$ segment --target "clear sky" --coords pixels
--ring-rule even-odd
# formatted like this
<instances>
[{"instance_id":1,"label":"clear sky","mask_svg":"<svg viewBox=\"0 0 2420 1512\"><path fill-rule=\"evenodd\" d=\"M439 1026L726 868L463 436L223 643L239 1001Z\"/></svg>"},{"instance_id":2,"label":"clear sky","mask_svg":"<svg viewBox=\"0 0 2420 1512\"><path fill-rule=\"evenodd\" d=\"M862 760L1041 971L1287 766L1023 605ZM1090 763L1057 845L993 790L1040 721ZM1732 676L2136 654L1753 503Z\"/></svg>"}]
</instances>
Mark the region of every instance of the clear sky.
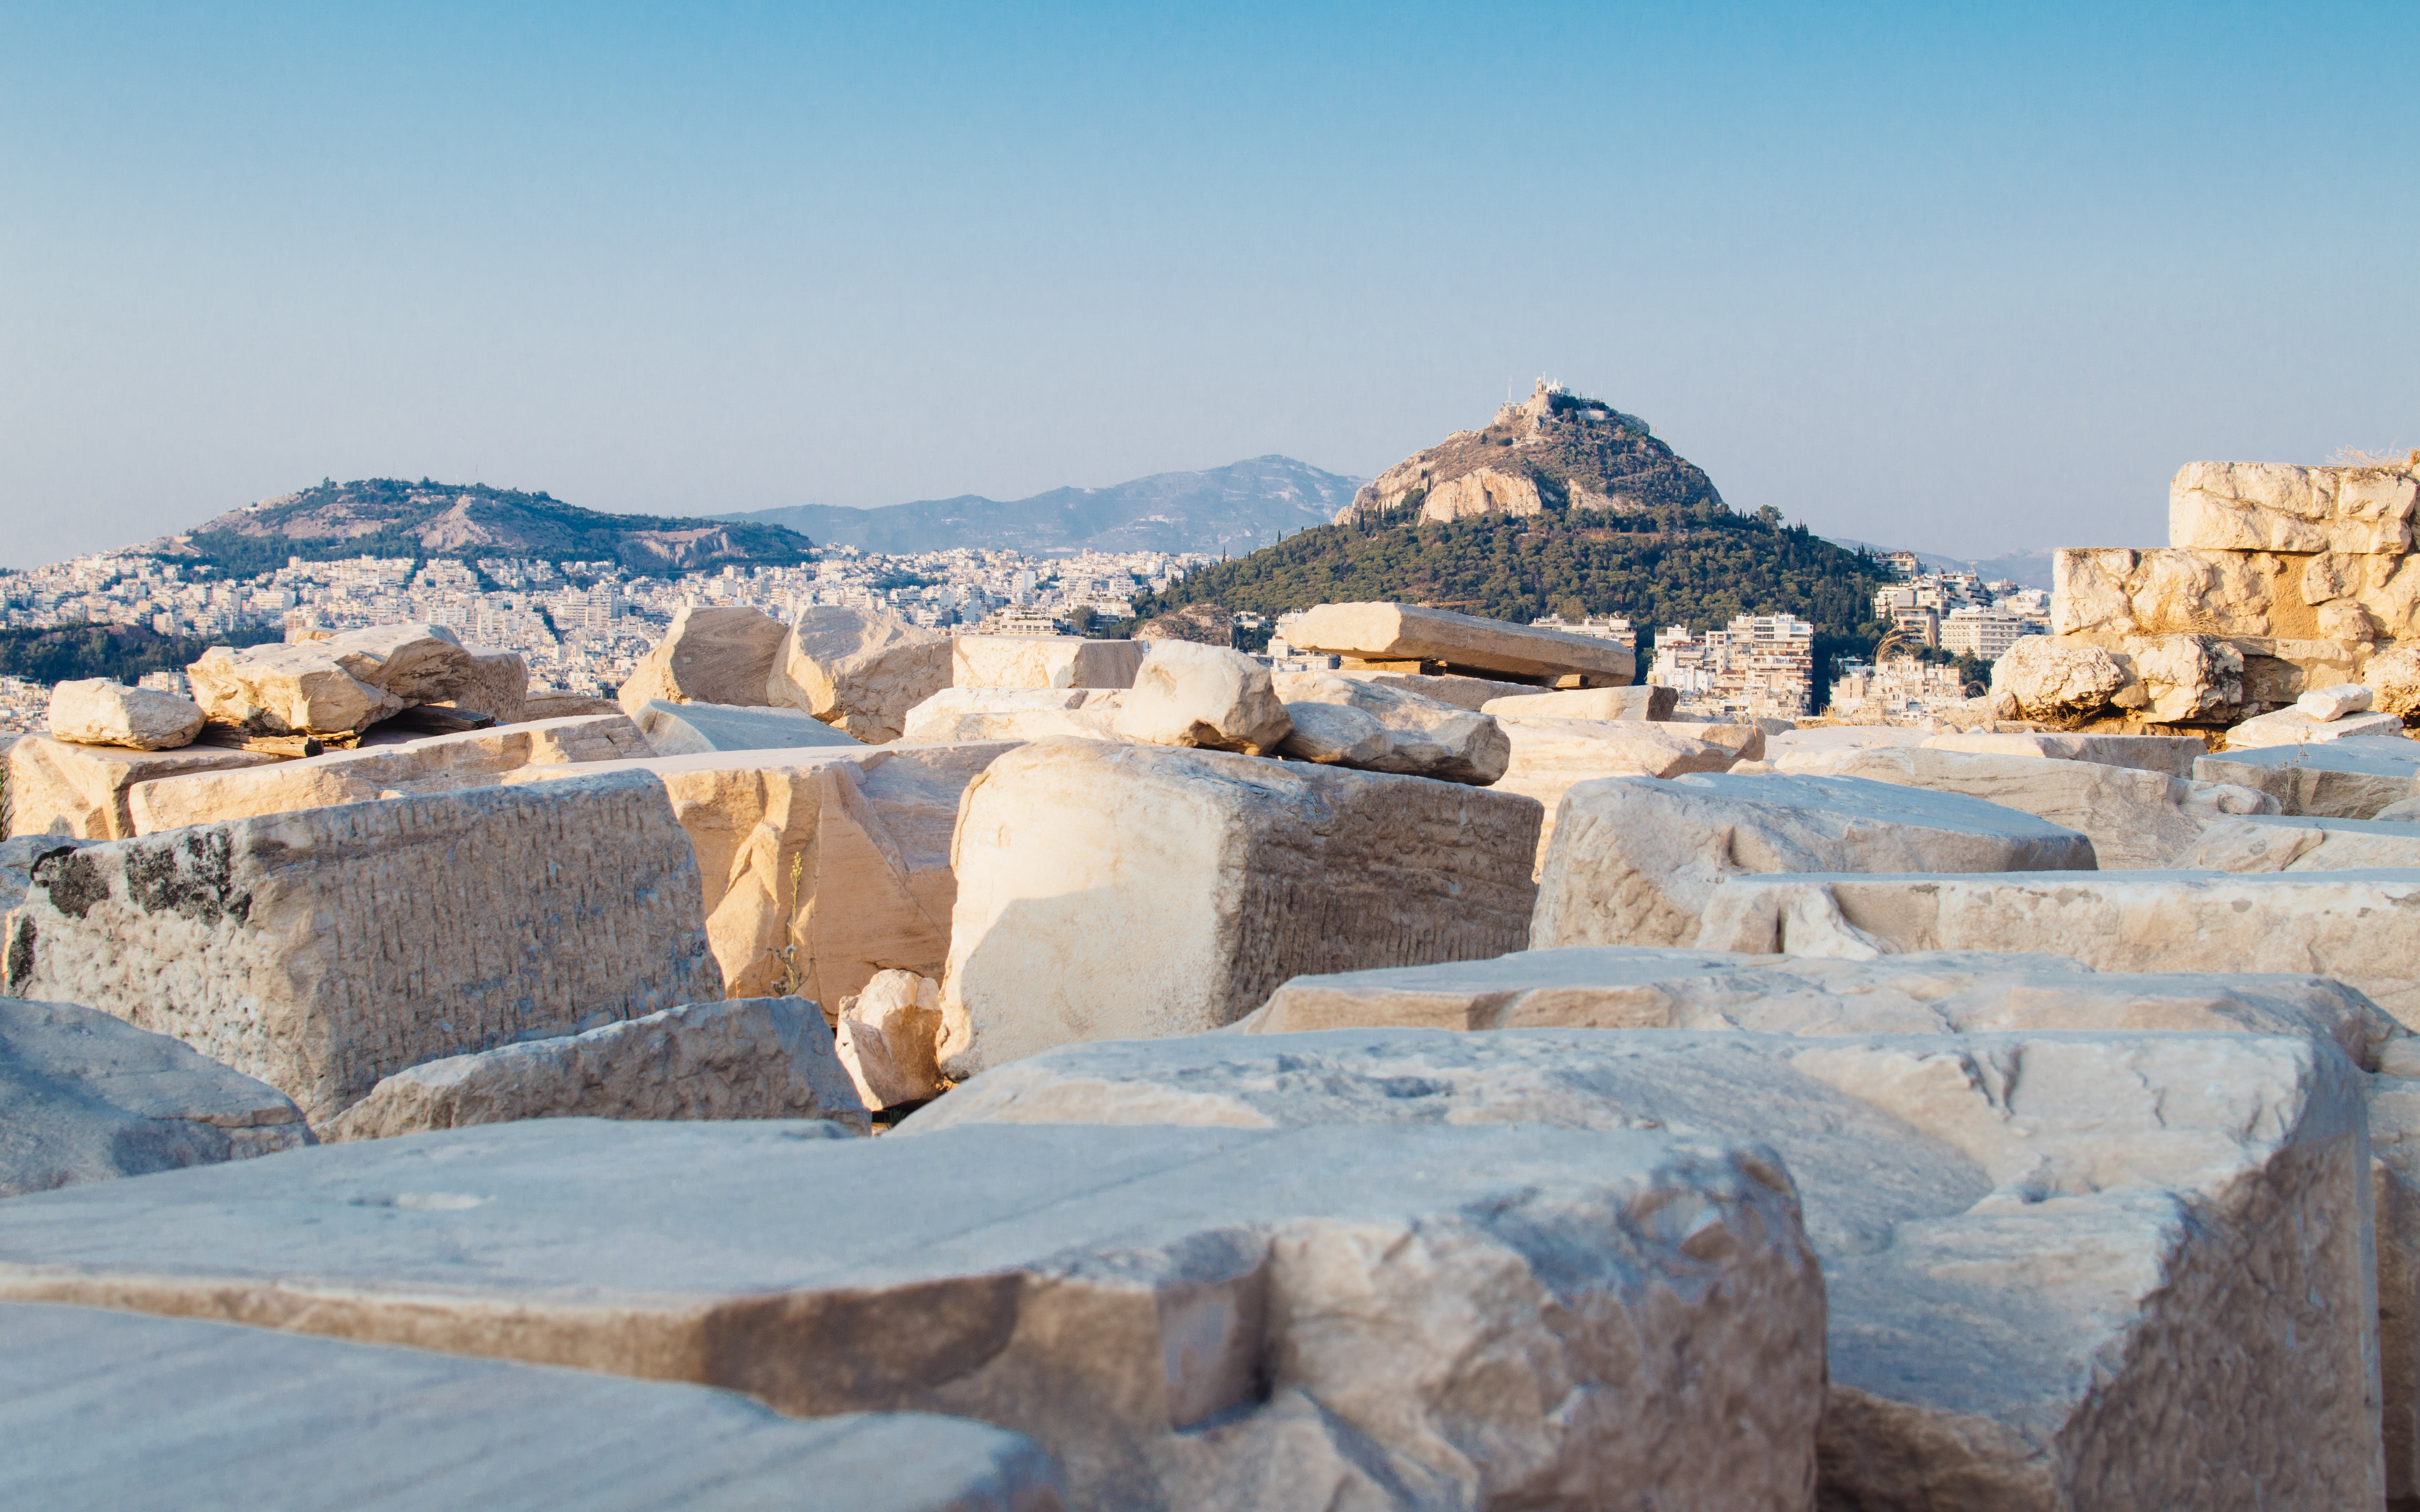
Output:
<instances>
[{"instance_id":1,"label":"clear sky","mask_svg":"<svg viewBox=\"0 0 2420 1512\"><path fill-rule=\"evenodd\" d=\"M71 5L0 0L0 562L16 566L147 537L331 475L480 479L610 510L678 513L1039 491L1275 453L1368 476L1551 375L1646 418L1743 509L1770 503L1823 532L1969 555L2062 545L2163 543L2166 477L2194 457L2321 461L2337 449L2420 446L2420 131L2409 97L2420 5L1265 7Z\"/></svg>"}]
</instances>

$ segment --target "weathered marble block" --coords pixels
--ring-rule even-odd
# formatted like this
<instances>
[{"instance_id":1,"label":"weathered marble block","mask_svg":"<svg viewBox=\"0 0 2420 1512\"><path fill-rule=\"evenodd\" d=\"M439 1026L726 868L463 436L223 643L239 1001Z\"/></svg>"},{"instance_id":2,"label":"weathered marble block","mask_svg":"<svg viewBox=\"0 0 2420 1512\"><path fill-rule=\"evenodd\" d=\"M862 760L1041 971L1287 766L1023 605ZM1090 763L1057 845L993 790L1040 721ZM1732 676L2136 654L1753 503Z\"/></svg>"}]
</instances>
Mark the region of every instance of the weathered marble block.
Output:
<instances>
[{"instance_id":1,"label":"weathered marble block","mask_svg":"<svg viewBox=\"0 0 2420 1512\"><path fill-rule=\"evenodd\" d=\"M2090 733L1962 732L1928 735L1921 741L1921 748L2077 762L2152 772L2178 779L2191 779L2194 761L2207 752L2207 745L2196 737Z\"/></svg>"},{"instance_id":2,"label":"weathered marble block","mask_svg":"<svg viewBox=\"0 0 2420 1512\"><path fill-rule=\"evenodd\" d=\"M2293 816L2250 816L2215 822L2177 863L2180 869L2247 872L2304 872L2350 870L2420 869L2420 825L2406 823Z\"/></svg>"},{"instance_id":3,"label":"weathered marble block","mask_svg":"<svg viewBox=\"0 0 2420 1512\"><path fill-rule=\"evenodd\" d=\"M2395 734L2381 737L2362 737L2310 746L2234 750L2195 760L2195 777L2206 780L2251 787L2276 796L2285 814L2367 820L2387 806L2420 795L2420 743Z\"/></svg>"},{"instance_id":4,"label":"weathered marble block","mask_svg":"<svg viewBox=\"0 0 2420 1512\"><path fill-rule=\"evenodd\" d=\"M1126 640L1100 640L1065 636L967 635L951 637L952 686L971 688L1124 688L1132 687L1146 649L1145 642Z\"/></svg>"},{"instance_id":5,"label":"weathered marble block","mask_svg":"<svg viewBox=\"0 0 2420 1512\"><path fill-rule=\"evenodd\" d=\"M633 716L648 750L623 753L628 755L683 756L729 751L821 748L856 748L864 745L845 732L797 710L699 702L675 703L652 699Z\"/></svg>"},{"instance_id":6,"label":"weathered marble block","mask_svg":"<svg viewBox=\"0 0 2420 1512\"><path fill-rule=\"evenodd\" d=\"M691 606L677 610L662 640L639 661L617 691L621 708L635 718L650 702L762 705L771 702L767 690L782 653L788 628L761 609L745 606Z\"/></svg>"},{"instance_id":7,"label":"weathered marble block","mask_svg":"<svg viewBox=\"0 0 2420 1512\"><path fill-rule=\"evenodd\" d=\"M1591 686L1617 686L1631 683L1637 668L1633 651L1608 640L1388 601L1316 605L1292 623L1286 634L1291 644L1304 650L1335 654L1369 662L1402 662L1402 671L1427 671L1434 668L1484 676L1506 675L1522 680L1549 682L1567 675Z\"/></svg>"},{"instance_id":8,"label":"weathered marble block","mask_svg":"<svg viewBox=\"0 0 2420 1512\"><path fill-rule=\"evenodd\" d=\"M130 804L130 792L139 783L193 774L271 765L278 759L268 754L204 745L157 751L72 744L43 735L25 735L6 749L5 800L8 834L12 837L45 836L89 840L122 840L137 833Z\"/></svg>"}]
</instances>

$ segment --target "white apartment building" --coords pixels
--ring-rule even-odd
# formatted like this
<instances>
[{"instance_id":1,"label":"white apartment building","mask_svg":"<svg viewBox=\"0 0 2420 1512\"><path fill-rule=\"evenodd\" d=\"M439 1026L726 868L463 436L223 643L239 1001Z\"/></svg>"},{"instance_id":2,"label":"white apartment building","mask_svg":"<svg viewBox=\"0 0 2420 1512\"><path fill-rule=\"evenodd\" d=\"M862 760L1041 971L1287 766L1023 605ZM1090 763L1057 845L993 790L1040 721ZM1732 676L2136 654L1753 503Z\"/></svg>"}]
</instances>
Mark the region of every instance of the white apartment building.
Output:
<instances>
[{"instance_id":1,"label":"white apartment building","mask_svg":"<svg viewBox=\"0 0 2420 1512\"><path fill-rule=\"evenodd\" d=\"M2023 635L2039 632L2038 624L2019 615L1991 609L1969 606L1953 609L1939 623L1939 647L1996 662Z\"/></svg>"},{"instance_id":2,"label":"white apartment building","mask_svg":"<svg viewBox=\"0 0 2420 1512\"><path fill-rule=\"evenodd\" d=\"M1725 629L1692 635L1685 626L1670 626L1657 636L1647 683L1675 688L1681 712L1751 717L1797 717L1809 712L1813 682L1811 623L1785 614L1735 617Z\"/></svg>"}]
</instances>

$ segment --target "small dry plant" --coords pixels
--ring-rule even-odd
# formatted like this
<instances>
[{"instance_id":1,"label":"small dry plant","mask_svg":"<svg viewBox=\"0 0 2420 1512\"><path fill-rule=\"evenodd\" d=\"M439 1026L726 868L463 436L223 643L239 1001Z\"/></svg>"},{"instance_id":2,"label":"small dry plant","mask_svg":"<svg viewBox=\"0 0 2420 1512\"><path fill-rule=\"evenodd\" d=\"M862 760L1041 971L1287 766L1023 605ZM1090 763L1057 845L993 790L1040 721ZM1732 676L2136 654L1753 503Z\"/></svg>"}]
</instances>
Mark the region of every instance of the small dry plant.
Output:
<instances>
[{"instance_id":1,"label":"small dry plant","mask_svg":"<svg viewBox=\"0 0 2420 1512\"><path fill-rule=\"evenodd\" d=\"M794 856L789 872L789 902L783 913L784 922L782 946L767 948L777 973L778 996L802 996L813 957L802 954L798 936L805 859L805 854L802 850Z\"/></svg>"}]
</instances>

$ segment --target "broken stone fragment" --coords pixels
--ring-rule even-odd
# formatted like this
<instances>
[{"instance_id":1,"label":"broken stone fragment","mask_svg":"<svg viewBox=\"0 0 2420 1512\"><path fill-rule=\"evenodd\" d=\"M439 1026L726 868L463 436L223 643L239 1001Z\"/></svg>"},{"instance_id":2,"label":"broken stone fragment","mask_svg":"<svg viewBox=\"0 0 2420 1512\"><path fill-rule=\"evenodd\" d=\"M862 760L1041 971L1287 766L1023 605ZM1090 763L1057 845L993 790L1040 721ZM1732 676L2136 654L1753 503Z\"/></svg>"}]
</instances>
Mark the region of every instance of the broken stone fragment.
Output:
<instances>
[{"instance_id":1,"label":"broken stone fragment","mask_svg":"<svg viewBox=\"0 0 2420 1512\"><path fill-rule=\"evenodd\" d=\"M768 702L768 679L775 671L786 631L782 623L755 608L686 606L676 612L663 639L642 658L618 690L619 706L634 718L652 701L763 706Z\"/></svg>"},{"instance_id":2,"label":"broken stone fragment","mask_svg":"<svg viewBox=\"0 0 2420 1512\"><path fill-rule=\"evenodd\" d=\"M2225 734L2228 752L2273 747L2292 747L2369 737L2403 738L2401 717L2384 712L2339 714L2320 718L2298 706L2276 710L2232 725ZM2408 742L2420 750L2420 742Z\"/></svg>"},{"instance_id":3,"label":"broken stone fragment","mask_svg":"<svg viewBox=\"0 0 2420 1512\"><path fill-rule=\"evenodd\" d=\"M1510 743L1494 718L1410 692L1316 672L1276 673L1273 682L1295 729L1279 748L1284 755L1300 760L1480 785L1492 784L1505 773Z\"/></svg>"},{"instance_id":4,"label":"broken stone fragment","mask_svg":"<svg viewBox=\"0 0 2420 1512\"><path fill-rule=\"evenodd\" d=\"M2372 707L2373 694L2367 687L2358 684L2349 684L2306 691L2296 700L2295 708L2301 713L2319 721L2335 721L2351 714L2366 712Z\"/></svg>"},{"instance_id":5,"label":"broken stone fragment","mask_svg":"<svg viewBox=\"0 0 2420 1512\"><path fill-rule=\"evenodd\" d=\"M2326 552L2400 555L2412 550L2415 504L2420 502L2420 478L2401 467L2304 467L2252 462L2195 462L2182 467L2172 480L2170 493L2170 547L2212 551Z\"/></svg>"},{"instance_id":6,"label":"broken stone fragment","mask_svg":"<svg viewBox=\"0 0 2420 1512\"><path fill-rule=\"evenodd\" d=\"M931 979L902 969L876 973L861 994L843 1004L836 1030L838 1056L867 1108L888 1108L928 1101L943 1090L938 1070L939 1044L943 1023L939 984Z\"/></svg>"},{"instance_id":7,"label":"broken stone fragment","mask_svg":"<svg viewBox=\"0 0 2420 1512\"><path fill-rule=\"evenodd\" d=\"M2254 788L2278 798L2283 813L2366 820L2387 806L2420 795L2420 743L2396 734L2222 753L2197 759L2194 774L2200 779Z\"/></svg>"},{"instance_id":8,"label":"broken stone fragment","mask_svg":"<svg viewBox=\"0 0 2420 1512\"><path fill-rule=\"evenodd\" d=\"M1319 605L1304 611L1287 629L1288 642L1306 651L1335 654L1368 662L1406 663L1395 671L1424 671L1434 669L1547 683L1568 676L1592 687L1630 684L1636 672L1636 654L1617 642L1602 639L1398 603L1360 602Z\"/></svg>"},{"instance_id":9,"label":"broken stone fragment","mask_svg":"<svg viewBox=\"0 0 2420 1512\"><path fill-rule=\"evenodd\" d=\"M2202 869L2236 872L2311 872L2383 869L2420 869L2420 828L2410 824L2298 816L2239 817L2210 825L2197 844L2176 861L2180 870Z\"/></svg>"},{"instance_id":10,"label":"broken stone fragment","mask_svg":"<svg viewBox=\"0 0 2420 1512\"><path fill-rule=\"evenodd\" d=\"M799 709L869 745L899 740L908 711L951 684L950 639L885 613L831 606L803 608L783 641L766 685L765 701L776 705Z\"/></svg>"},{"instance_id":11,"label":"broken stone fragment","mask_svg":"<svg viewBox=\"0 0 2420 1512\"><path fill-rule=\"evenodd\" d=\"M2105 707L2130 682L2127 671L2111 653L2098 646L2066 644L2046 637L2022 636L1993 666L1992 693L2012 698L2022 717L2056 721L2091 714Z\"/></svg>"},{"instance_id":12,"label":"broken stone fragment","mask_svg":"<svg viewBox=\"0 0 2420 1512\"><path fill-rule=\"evenodd\" d=\"M329 656L352 677L395 698L402 706L452 701L483 681L482 670L472 653L445 626L407 621L346 631L308 644Z\"/></svg>"},{"instance_id":13,"label":"broken stone fragment","mask_svg":"<svg viewBox=\"0 0 2420 1512\"><path fill-rule=\"evenodd\" d=\"M72 743L120 747L147 751L178 748L192 744L207 718L201 707L189 699L151 689L132 687L104 678L63 681L54 686L48 710L48 726L52 736Z\"/></svg>"},{"instance_id":14,"label":"broken stone fragment","mask_svg":"<svg viewBox=\"0 0 2420 1512\"><path fill-rule=\"evenodd\" d=\"M1543 866L1563 795L1576 782L1628 775L1662 778L1727 771L1737 758L1730 749L1689 736L1690 726L1636 720L1589 720L1563 718L1498 717L1508 741L1509 756L1504 776L1492 785L1495 791L1518 794L1537 800L1544 810L1536 861Z\"/></svg>"},{"instance_id":15,"label":"broken stone fragment","mask_svg":"<svg viewBox=\"0 0 2420 1512\"><path fill-rule=\"evenodd\" d=\"M2198 737L2044 733L2002 733L1964 732L1928 735L1914 743L1930 749L2079 762L2154 772L2180 779L2194 777L2193 763L2209 749Z\"/></svg>"},{"instance_id":16,"label":"broken stone fragment","mask_svg":"<svg viewBox=\"0 0 2420 1512\"><path fill-rule=\"evenodd\" d=\"M951 638L953 687L970 688L1038 689L1052 688L1123 688L1131 687L1147 648L1145 642L1126 640L1112 640L1060 636L961 635Z\"/></svg>"},{"instance_id":17,"label":"broken stone fragment","mask_svg":"<svg viewBox=\"0 0 2420 1512\"><path fill-rule=\"evenodd\" d=\"M1111 726L1123 739L1152 745L1205 748L1257 756L1273 753L1291 731L1290 717L1273 687L1271 674L1249 656L1229 650L1177 640L1148 641L1148 653Z\"/></svg>"},{"instance_id":18,"label":"broken stone fragment","mask_svg":"<svg viewBox=\"0 0 2420 1512\"><path fill-rule=\"evenodd\" d=\"M269 735L355 733L401 710L408 701L356 677L330 648L331 641L314 640L237 649L211 647L187 670L195 701L210 718L252 733Z\"/></svg>"},{"instance_id":19,"label":"broken stone fragment","mask_svg":"<svg viewBox=\"0 0 2420 1512\"><path fill-rule=\"evenodd\" d=\"M901 739L907 743L929 743L1040 739L1059 734L1118 741L1113 725L1126 695L1123 690L1081 688L1002 688L954 687L942 689L911 709L905 718Z\"/></svg>"},{"instance_id":20,"label":"broken stone fragment","mask_svg":"<svg viewBox=\"0 0 2420 1512\"><path fill-rule=\"evenodd\" d=\"M278 759L267 753L204 746L155 752L73 744L43 735L25 735L7 748L5 791L8 833L12 836L48 836L89 840L126 839L137 833L129 795L141 783L172 777L269 765Z\"/></svg>"},{"instance_id":21,"label":"broken stone fragment","mask_svg":"<svg viewBox=\"0 0 2420 1512\"><path fill-rule=\"evenodd\" d=\"M651 699L632 717L656 756L680 756L723 751L862 746L845 732L797 710L694 702L679 703Z\"/></svg>"},{"instance_id":22,"label":"broken stone fragment","mask_svg":"<svg viewBox=\"0 0 2420 1512\"><path fill-rule=\"evenodd\" d=\"M1677 704L1677 690L1658 685L1637 685L1625 687L1521 693L1488 701L1482 711L1494 716L1602 720L1629 719L1655 721L1669 720Z\"/></svg>"}]
</instances>

